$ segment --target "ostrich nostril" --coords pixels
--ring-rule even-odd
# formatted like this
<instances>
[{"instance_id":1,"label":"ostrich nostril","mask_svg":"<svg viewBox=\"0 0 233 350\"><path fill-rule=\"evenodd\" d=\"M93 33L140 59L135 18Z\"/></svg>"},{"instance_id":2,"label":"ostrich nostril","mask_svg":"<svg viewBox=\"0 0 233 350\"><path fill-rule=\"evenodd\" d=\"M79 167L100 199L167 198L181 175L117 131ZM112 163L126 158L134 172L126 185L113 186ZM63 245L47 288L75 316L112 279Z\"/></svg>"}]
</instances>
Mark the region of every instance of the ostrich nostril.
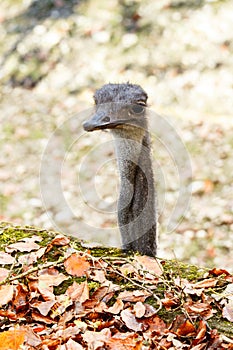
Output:
<instances>
[{"instance_id":1,"label":"ostrich nostril","mask_svg":"<svg viewBox=\"0 0 233 350\"><path fill-rule=\"evenodd\" d=\"M104 122L109 122L110 120L110 118L106 116L107 117L105 117L101 120Z\"/></svg>"}]
</instances>

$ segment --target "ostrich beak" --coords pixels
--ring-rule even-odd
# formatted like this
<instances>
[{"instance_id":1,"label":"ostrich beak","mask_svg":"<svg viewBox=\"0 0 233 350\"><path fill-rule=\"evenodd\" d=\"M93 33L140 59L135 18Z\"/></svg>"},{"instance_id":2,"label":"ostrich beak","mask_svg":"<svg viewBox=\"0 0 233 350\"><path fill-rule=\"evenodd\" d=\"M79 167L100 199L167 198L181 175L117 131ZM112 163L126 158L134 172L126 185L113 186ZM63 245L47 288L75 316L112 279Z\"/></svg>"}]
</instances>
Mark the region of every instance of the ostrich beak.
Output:
<instances>
[{"instance_id":1,"label":"ostrich beak","mask_svg":"<svg viewBox=\"0 0 233 350\"><path fill-rule=\"evenodd\" d=\"M143 127L145 122L144 119L140 119L133 117L125 119L120 119L118 115L116 114L109 114L108 111L102 111L104 110L100 111L96 111L96 113L89 120L84 122L83 125L84 130L89 132L97 130L110 129L114 129L119 127L126 126Z\"/></svg>"},{"instance_id":2,"label":"ostrich beak","mask_svg":"<svg viewBox=\"0 0 233 350\"><path fill-rule=\"evenodd\" d=\"M101 112L97 112L92 116L90 120L86 121L83 123L83 127L85 131L92 131L101 129L105 129L109 128L110 120L110 119L105 113Z\"/></svg>"},{"instance_id":3,"label":"ostrich beak","mask_svg":"<svg viewBox=\"0 0 233 350\"><path fill-rule=\"evenodd\" d=\"M83 123L83 126L84 130L89 132L97 130L109 129L113 129L120 125L126 124L128 122L125 120L120 119L122 120L117 119L115 120L111 120L111 119L106 113L102 112L98 112L94 114L91 119Z\"/></svg>"}]
</instances>

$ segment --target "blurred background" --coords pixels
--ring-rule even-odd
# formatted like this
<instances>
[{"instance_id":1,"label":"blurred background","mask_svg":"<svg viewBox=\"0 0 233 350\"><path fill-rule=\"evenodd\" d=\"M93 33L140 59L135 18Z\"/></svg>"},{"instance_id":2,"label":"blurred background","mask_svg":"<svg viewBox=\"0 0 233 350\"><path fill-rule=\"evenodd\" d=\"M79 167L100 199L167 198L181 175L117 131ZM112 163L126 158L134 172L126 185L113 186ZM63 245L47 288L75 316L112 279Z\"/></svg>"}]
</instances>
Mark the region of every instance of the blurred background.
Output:
<instances>
[{"instance_id":1,"label":"blurred background","mask_svg":"<svg viewBox=\"0 0 233 350\"><path fill-rule=\"evenodd\" d=\"M191 200L189 208L183 212L181 224L172 232L168 232L163 223L175 205L179 184L174 163L164 145L158 144L153 136L153 156L156 163L157 186L160 198L160 232L159 257L174 258L208 267L217 266L233 270L233 240L231 236L233 225L232 153L233 149L233 0L162 0L158 1L114 0L0 0L0 102L1 106L0 125L0 220L59 230L88 240L116 246L120 244L119 236L116 226L116 203L119 187L114 151L109 133L97 132L90 135L82 132L82 122L90 113L93 103L92 97L95 90L107 82L119 83L128 81L141 85L149 95L149 108L159 115L164 115L184 143L184 150L190 155L192 167ZM64 198L72 213L60 206L53 183L57 181L59 176ZM62 162L61 173L51 174L50 167L56 160ZM46 178L46 168L51 181L41 190L41 165L43 178ZM44 204L43 191L51 200ZM51 140L52 149L46 147Z\"/></svg>"}]
</instances>

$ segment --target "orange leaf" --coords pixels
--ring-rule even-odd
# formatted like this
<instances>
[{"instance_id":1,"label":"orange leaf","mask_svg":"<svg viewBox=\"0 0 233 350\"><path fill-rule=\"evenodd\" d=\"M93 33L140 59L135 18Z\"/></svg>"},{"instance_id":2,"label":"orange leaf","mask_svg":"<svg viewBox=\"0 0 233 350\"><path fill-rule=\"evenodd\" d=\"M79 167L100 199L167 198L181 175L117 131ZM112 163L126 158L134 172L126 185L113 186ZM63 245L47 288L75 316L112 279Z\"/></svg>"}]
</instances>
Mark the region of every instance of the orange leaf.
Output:
<instances>
[{"instance_id":1,"label":"orange leaf","mask_svg":"<svg viewBox=\"0 0 233 350\"><path fill-rule=\"evenodd\" d=\"M85 256L79 256L78 254L74 253L64 262L64 265L66 269L67 273L71 274L69 275L80 277L85 276L90 266L90 265Z\"/></svg>"},{"instance_id":2,"label":"orange leaf","mask_svg":"<svg viewBox=\"0 0 233 350\"><path fill-rule=\"evenodd\" d=\"M178 328L176 333L180 336L190 336L196 333L196 330L192 323L188 320L187 320Z\"/></svg>"},{"instance_id":3,"label":"orange leaf","mask_svg":"<svg viewBox=\"0 0 233 350\"><path fill-rule=\"evenodd\" d=\"M18 350L23 343L25 338L25 330L19 330L12 330L6 331L0 334L0 350Z\"/></svg>"},{"instance_id":4,"label":"orange leaf","mask_svg":"<svg viewBox=\"0 0 233 350\"><path fill-rule=\"evenodd\" d=\"M51 242L52 245L60 246L64 246L69 244L70 240L69 238L63 235L60 234L56 236Z\"/></svg>"}]
</instances>

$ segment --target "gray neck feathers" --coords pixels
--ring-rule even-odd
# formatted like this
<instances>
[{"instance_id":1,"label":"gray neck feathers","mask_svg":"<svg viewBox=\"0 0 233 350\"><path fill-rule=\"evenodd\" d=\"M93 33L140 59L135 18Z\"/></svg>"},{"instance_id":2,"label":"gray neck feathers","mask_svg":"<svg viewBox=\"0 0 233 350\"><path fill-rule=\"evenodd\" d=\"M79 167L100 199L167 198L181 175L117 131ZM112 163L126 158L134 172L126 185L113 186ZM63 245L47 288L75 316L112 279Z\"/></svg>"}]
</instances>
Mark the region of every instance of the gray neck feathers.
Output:
<instances>
[{"instance_id":1,"label":"gray neck feathers","mask_svg":"<svg viewBox=\"0 0 233 350\"><path fill-rule=\"evenodd\" d=\"M131 127L127 126L126 128L112 130L115 140L116 151L121 183L120 184L120 194L118 204L118 221L122 237L123 249L128 250L138 251L144 254L152 256L156 255L156 235L157 231L156 204L156 197L155 192L150 149L150 137L148 131L143 128Z\"/></svg>"}]
</instances>

